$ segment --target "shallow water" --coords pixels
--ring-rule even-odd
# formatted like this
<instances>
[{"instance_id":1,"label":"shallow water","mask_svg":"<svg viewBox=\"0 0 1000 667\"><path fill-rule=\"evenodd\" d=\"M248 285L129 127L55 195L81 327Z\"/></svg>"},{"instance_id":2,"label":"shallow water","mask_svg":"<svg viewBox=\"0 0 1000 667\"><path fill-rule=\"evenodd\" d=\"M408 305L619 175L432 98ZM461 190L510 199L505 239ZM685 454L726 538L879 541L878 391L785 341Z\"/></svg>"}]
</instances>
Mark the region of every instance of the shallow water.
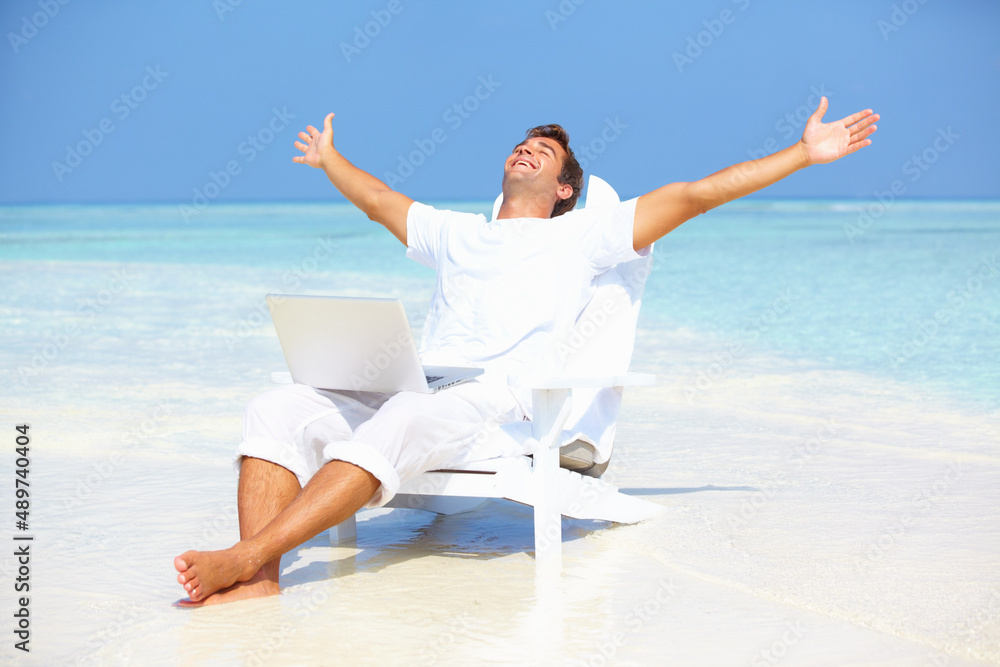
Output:
<instances>
[{"instance_id":1,"label":"shallow water","mask_svg":"<svg viewBox=\"0 0 1000 667\"><path fill-rule=\"evenodd\" d=\"M433 283L430 272L402 258L402 246L340 207L218 206L191 228L181 228L172 207L5 208L0 215L2 424L31 423L32 654L16 658L28 664L639 664L1000 664L1000 439L997 282L990 275L903 364L887 362L983 260L996 251L997 206L897 205L851 244L843 229L859 217L848 205L791 202L728 208L697 221L658 246L632 367L658 374L657 386L627 391L610 481L669 509L663 517L630 527L564 520L565 572L556 582L535 586L530 511L499 501L467 514L444 518L401 509L362 513L357 548L331 548L321 535L283 559L285 591L280 597L214 609L178 610L168 604L183 596L173 577L172 557L186 549L226 547L236 539L235 482L229 462L246 400L268 388L269 374L284 364L261 301L265 292L287 291L399 296L417 327ZM12 557L0 560L5 608L16 571ZM775 300L790 287L797 296L781 314ZM0 469L11 480L15 459L8 455Z\"/></svg>"}]
</instances>

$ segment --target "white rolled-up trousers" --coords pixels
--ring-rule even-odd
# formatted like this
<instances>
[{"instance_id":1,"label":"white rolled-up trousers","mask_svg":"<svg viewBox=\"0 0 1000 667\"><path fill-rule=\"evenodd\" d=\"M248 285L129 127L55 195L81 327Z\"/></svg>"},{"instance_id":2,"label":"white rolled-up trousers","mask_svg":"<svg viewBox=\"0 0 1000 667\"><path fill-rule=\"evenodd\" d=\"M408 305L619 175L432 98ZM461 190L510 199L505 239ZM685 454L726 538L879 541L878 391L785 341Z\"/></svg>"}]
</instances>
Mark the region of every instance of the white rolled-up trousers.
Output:
<instances>
[{"instance_id":1,"label":"white rolled-up trousers","mask_svg":"<svg viewBox=\"0 0 1000 667\"><path fill-rule=\"evenodd\" d=\"M321 390L298 384L284 385L255 398L249 403L244 415L243 438L234 457L234 465L238 476L243 457L254 457L275 463L294 473L302 487L326 463L335 459L366 469L382 484L365 507L383 506L396 494L403 482L423 472L477 459L476 450L500 424L525 419L524 412L512 393L505 385L485 383L474 380L430 394L407 392L392 394L366 392Z\"/></svg>"}]
</instances>

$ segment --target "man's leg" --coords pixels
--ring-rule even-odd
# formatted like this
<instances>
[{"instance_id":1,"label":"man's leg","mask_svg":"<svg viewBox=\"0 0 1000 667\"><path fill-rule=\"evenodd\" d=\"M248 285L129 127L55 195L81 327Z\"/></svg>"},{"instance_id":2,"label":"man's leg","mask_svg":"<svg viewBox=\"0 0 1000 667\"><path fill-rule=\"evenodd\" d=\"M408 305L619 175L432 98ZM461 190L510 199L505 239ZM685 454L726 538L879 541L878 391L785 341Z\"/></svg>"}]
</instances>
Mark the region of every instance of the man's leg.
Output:
<instances>
[{"instance_id":1,"label":"man's leg","mask_svg":"<svg viewBox=\"0 0 1000 667\"><path fill-rule=\"evenodd\" d=\"M273 574L273 587L277 587L277 572L281 555L352 515L365 505L381 484L372 474L350 463L331 461L323 466L290 503L252 537L244 537L230 549L209 552L189 551L176 558L175 565L179 573L178 579L195 603L208 599L215 603L251 596L234 594L239 590L234 584L255 582L256 590L271 590L269 576ZM216 591L221 591L218 601L211 598Z\"/></svg>"},{"instance_id":2,"label":"man's leg","mask_svg":"<svg viewBox=\"0 0 1000 667\"><path fill-rule=\"evenodd\" d=\"M244 456L238 488L238 509L241 540L254 536L295 499L301 488L295 475L283 467L269 461ZM252 578L245 582L239 582L217 593L201 603L184 601L178 603L183 606L227 602L252 597L259 597L277 594L279 590L280 557L265 564ZM179 582L185 584L179 576ZM185 568L188 563L181 563Z\"/></svg>"},{"instance_id":3,"label":"man's leg","mask_svg":"<svg viewBox=\"0 0 1000 667\"><path fill-rule=\"evenodd\" d=\"M466 460L489 458L495 454L483 452L483 444L501 423L520 420L524 415L514 397L505 386L499 387L476 382L469 382L432 394L405 392L394 395L380 407L375 415L355 429L349 442L332 440L323 450L324 459L351 462L371 472L383 483L371 500L371 506L379 506L389 501L402 483L425 471L439 468L458 458Z\"/></svg>"},{"instance_id":4,"label":"man's leg","mask_svg":"<svg viewBox=\"0 0 1000 667\"><path fill-rule=\"evenodd\" d=\"M329 441L349 438L354 429L372 415L383 399L367 394L335 395L329 392L320 392L296 385L287 385L253 399L248 406L244 418L244 432L236 460L239 477L238 503L241 541L254 537L291 504L307 482L322 466L321 450ZM188 552L174 561L179 581L192 598L179 603L185 605L211 604L278 593L280 554L264 563L248 580L239 576L213 595L192 582L200 568L194 566L194 552Z\"/></svg>"},{"instance_id":5,"label":"man's leg","mask_svg":"<svg viewBox=\"0 0 1000 667\"><path fill-rule=\"evenodd\" d=\"M321 424L317 422L317 431L305 440L331 442L322 452L327 460L288 506L255 535L244 538L231 549L212 552L188 552L175 559L180 581L194 601L200 601L237 582L249 582L266 564L280 559L282 554L349 517L370 501L385 503L398 487L401 474L404 479L448 461L458 452L474 446L486 423L496 424L520 417L519 408L509 392L471 383L432 396L406 392L395 396L381 406L373 417L356 427L350 442L333 437L320 438ZM378 498L372 498L382 487Z\"/></svg>"}]
</instances>

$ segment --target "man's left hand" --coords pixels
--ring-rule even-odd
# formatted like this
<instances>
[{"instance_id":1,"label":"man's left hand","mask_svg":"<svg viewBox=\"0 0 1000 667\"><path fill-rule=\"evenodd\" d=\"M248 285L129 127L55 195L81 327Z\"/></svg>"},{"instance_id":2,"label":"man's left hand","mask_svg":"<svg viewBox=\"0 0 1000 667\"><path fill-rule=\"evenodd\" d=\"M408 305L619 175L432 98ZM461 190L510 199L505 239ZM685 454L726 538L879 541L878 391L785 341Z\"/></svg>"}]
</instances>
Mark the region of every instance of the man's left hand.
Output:
<instances>
[{"instance_id":1,"label":"man's left hand","mask_svg":"<svg viewBox=\"0 0 1000 667\"><path fill-rule=\"evenodd\" d=\"M854 152L871 144L870 135L876 131L877 127L874 123L880 118L869 109L851 115L840 120L823 124L822 119L828 109L828 100L824 95L821 99L817 109L808 120L801 140L810 164L819 164L831 162Z\"/></svg>"}]
</instances>

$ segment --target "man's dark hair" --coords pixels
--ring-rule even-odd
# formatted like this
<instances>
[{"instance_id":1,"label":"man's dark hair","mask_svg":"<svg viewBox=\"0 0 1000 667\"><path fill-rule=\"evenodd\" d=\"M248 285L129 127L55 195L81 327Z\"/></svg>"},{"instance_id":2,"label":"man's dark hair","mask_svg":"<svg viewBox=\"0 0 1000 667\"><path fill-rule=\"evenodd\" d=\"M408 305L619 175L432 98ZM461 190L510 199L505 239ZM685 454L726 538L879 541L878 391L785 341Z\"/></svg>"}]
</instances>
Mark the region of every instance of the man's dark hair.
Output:
<instances>
[{"instance_id":1,"label":"man's dark hair","mask_svg":"<svg viewBox=\"0 0 1000 667\"><path fill-rule=\"evenodd\" d=\"M548 138L554 140L564 149L566 153L561 172L558 179L561 184L568 184L572 186L573 192L571 196L557 201L550 216L555 217L573 209L582 191L583 185L583 171L572 150L569 145L569 135L559 124L548 124L532 128L527 131L525 139L540 137Z\"/></svg>"}]
</instances>

